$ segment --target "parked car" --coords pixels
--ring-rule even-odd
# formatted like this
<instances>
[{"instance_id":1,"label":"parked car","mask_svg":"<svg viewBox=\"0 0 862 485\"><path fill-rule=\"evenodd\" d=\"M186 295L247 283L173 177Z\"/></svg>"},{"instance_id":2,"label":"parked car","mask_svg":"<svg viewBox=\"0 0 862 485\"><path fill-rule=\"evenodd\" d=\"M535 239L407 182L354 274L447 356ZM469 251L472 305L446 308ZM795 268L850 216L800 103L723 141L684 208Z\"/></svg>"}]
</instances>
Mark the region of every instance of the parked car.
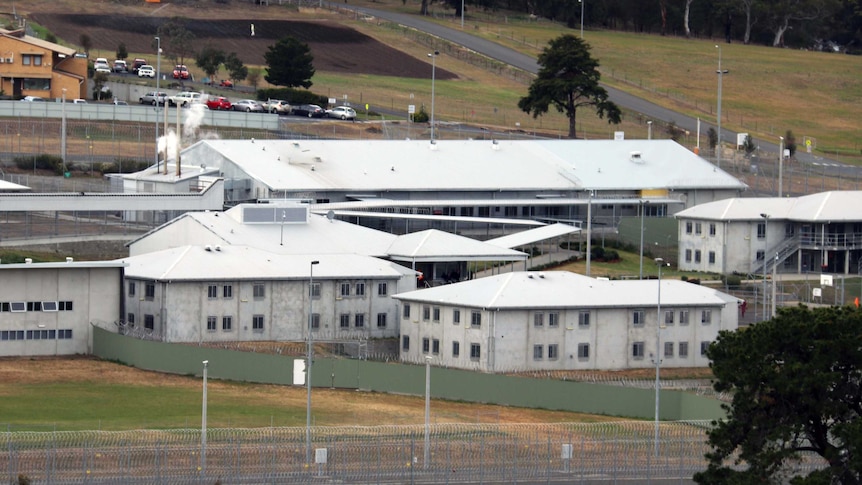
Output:
<instances>
[{"instance_id":1,"label":"parked car","mask_svg":"<svg viewBox=\"0 0 862 485\"><path fill-rule=\"evenodd\" d=\"M175 65L172 75L174 79L181 79L186 80L190 78L190 75L186 65Z\"/></svg>"},{"instance_id":2,"label":"parked car","mask_svg":"<svg viewBox=\"0 0 862 485\"><path fill-rule=\"evenodd\" d=\"M168 95L164 92L159 92L153 91L147 93L139 98L139 103L141 104L160 105L164 105L167 99Z\"/></svg>"},{"instance_id":3,"label":"parked car","mask_svg":"<svg viewBox=\"0 0 862 485\"><path fill-rule=\"evenodd\" d=\"M291 107L286 101L280 100L270 100L263 104L265 111L275 114L290 114Z\"/></svg>"},{"instance_id":4,"label":"parked car","mask_svg":"<svg viewBox=\"0 0 862 485\"><path fill-rule=\"evenodd\" d=\"M118 106L129 106L129 105L126 101L115 99L114 99L112 103L113 105Z\"/></svg>"},{"instance_id":5,"label":"parked car","mask_svg":"<svg viewBox=\"0 0 862 485\"><path fill-rule=\"evenodd\" d=\"M36 96L25 96L25 97L20 100L20 101L25 102L47 102L44 98Z\"/></svg>"},{"instance_id":6,"label":"parked car","mask_svg":"<svg viewBox=\"0 0 862 485\"><path fill-rule=\"evenodd\" d=\"M137 68L137 73L138 77L144 77L155 78L156 74L155 70L152 66L148 65L144 65Z\"/></svg>"},{"instance_id":7,"label":"parked car","mask_svg":"<svg viewBox=\"0 0 862 485\"><path fill-rule=\"evenodd\" d=\"M315 117L321 117L325 116L325 111L319 106L311 104L304 104L292 108L291 113L298 116L306 116L310 118Z\"/></svg>"},{"instance_id":8,"label":"parked car","mask_svg":"<svg viewBox=\"0 0 862 485\"><path fill-rule=\"evenodd\" d=\"M233 103L233 109L237 111L254 112L265 112L263 105L258 102L254 100L248 99L244 99Z\"/></svg>"},{"instance_id":9,"label":"parked car","mask_svg":"<svg viewBox=\"0 0 862 485\"><path fill-rule=\"evenodd\" d=\"M201 93L197 92L187 92L180 92L173 96L168 97L168 102L169 106L189 107L193 104L200 102L201 98Z\"/></svg>"},{"instance_id":10,"label":"parked car","mask_svg":"<svg viewBox=\"0 0 862 485\"><path fill-rule=\"evenodd\" d=\"M113 72L111 68L108 63L107 59L103 58L97 58L94 64L94 69L96 73L109 73Z\"/></svg>"},{"instance_id":11,"label":"parked car","mask_svg":"<svg viewBox=\"0 0 862 485\"><path fill-rule=\"evenodd\" d=\"M214 110L229 110L232 108L232 104L228 98L220 96L212 96L207 99L206 104L207 108Z\"/></svg>"},{"instance_id":12,"label":"parked car","mask_svg":"<svg viewBox=\"0 0 862 485\"><path fill-rule=\"evenodd\" d=\"M356 120L356 113L354 109L350 107L346 106L339 106L326 111L326 116L330 118L337 118L343 120Z\"/></svg>"},{"instance_id":13,"label":"parked car","mask_svg":"<svg viewBox=\"0 0 862 485\"><path fill-rule=\"evenodd\" d=\"M131 69L133 73L137 73L140 67L144 66L145 65L149 65L146 59L142 58L135 58L132 63L132 69Z\"/></svg>"},{"instance_id":14,"label":"parked car","mask_svg":"<svg viewBox=\"0 0 862 485\"><path fill-rule=\"evenodd\" d=\"M233 89L234 85L232 81L228 80L221 80L219 84L219 88L220 87L228 89Z\"/></svg>"},{"instance_id":15,"label":"parked car","mask_svg":"<svg viewBox=\"0 0 862 485\"><path fill-rule=\"evenodd\" d=\"M76 98L78 99L73 99L72 102L74 104L88 104L87 100L80 98Z\"/></svg>"},{"instance_id":16,"label":"parked car","mask_svg":"<svg viewBox=\"0 0 862 485\"><path fill-rule=\"evenodd\" d=\"M126 61L124 60L115 60L113 66L113 71L116 73L124 73L128 71L128 67Z\"/></svg>"}]
</instances>

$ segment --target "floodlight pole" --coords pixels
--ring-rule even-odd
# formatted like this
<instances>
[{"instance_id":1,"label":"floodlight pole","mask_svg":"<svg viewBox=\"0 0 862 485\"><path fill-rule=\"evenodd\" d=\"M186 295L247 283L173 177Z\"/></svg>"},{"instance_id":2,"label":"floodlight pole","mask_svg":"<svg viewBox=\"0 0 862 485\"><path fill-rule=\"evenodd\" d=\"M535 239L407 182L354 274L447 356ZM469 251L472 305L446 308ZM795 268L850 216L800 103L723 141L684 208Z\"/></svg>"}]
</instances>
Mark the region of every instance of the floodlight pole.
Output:
<instances>
[{"instance_id":1,"label":"floodlight pole","mask_svg":"<svg viewBox=\"0 0 862 485\"><path fill-rule=\"evenodd\" d=\"M660 386L661 342L660 335L662 315L661 312L661 282L662 266L665 264L663 258L654 258L658 268L657 312L656 329L656 344L655 367L655 426L654 449L655 456L659 457L660 421Z\"/></svg>"},{"instance_id":2,"label":"floodlight pole","mask_svg":"<svg viewBox=\"0 0 862 485\"><path fill-rule=\"evenodd\" d=\"M722 133L721 129L722 117L721 111L722 103L722 83L723 75L729 73L728 69L722 70L721 65L721 47L718 45L714 46L718 49L718 67L717 71L718 79L717 106L717 113L718 139L716 153L717 167L721 169L721 147Z\"/></svg>"},{"instance_id":3,"label":"floodlight pole","mask_svg":"<svg viewBox=\"0 0 862 485\"><path fill-rule=\"evenodd\" d=\"M435 88L436 66L436 58L439 54L439 51L435 51L427 55L432 59L432 82L431 105L431 132L430 139L432 143L434 142L435 128L434 110L435 106Z\"/></svg>"},{"instance_id":4,"label":"floodlight pole","mask_svg":"<svg viewBox=\"0 0 862 485\"><path fill-rule=\"evenodd\" d=\"M202 476L206 476L206 458L207 436L207 386L208 364L208 360L202 361L203 367L203 386L202 409L201 441L200 471Z\"/></svg>"},{"instance_id":5,"label":"floodlight pole","mask_svg":"<svg viewBox=\"0 0 862 485\"><path fill-rule=\"evenodd\" d=\"M430 364L432 360L432 356L426 354L425 358L426 362L425 389L425 417L424 440L424 448L423 467L427 469L429 464L430 456Z\"/></svg>"},{"instance_id":6,"label":"floodlight pole","mask_svg":"<svg viewBox=\"0 0 862 485\"><path fill-rule=\"evenodd\" d=\"M306 381L307 386L306 433L306 462L310 469L312 457L311 432L310 428L311 424L311 398L312 354L312 331L314 315L313 310L314 289L313 270L314 266L320 263L317 259L310 262L309 289L309 316L308 321L307 344Z\"/></svg>"},{"instance_id":7,"label":"floodlight pole","mask_svg":"<svg viewBox=\"0 0 862 485\"><path fill-rule=\"evenodd\" d=\"M764 213L759 214L764 220L764 244L763 267L763 286L762 290L763 294L763 317L764 321L767 320L767 268L768 258L767 254L769 249L768 242L768 221L771 215Z\"/></svg>"},{"instance_id":8,"label":"floodlight pole","mask_svg":"<svg viewBox=\"0 0 862 485\"><path fill-rule=\"evenodd\" d=\"M157 42L157 61L156 72L157 70L156 81L155 106L155 159L157 172L159 168L159 110L160 105L159 100L160 74L160 55L161 51L160 44L160 37L156 35L155 39Z\"/></svg>"},{"instance_id":9,"label":"floodlight pole","mask_svg":"<svg viewBox=\"0 0 862 485\"><path fill-rule=\"evenodd\" d=\"M582 40L584 37L584 12L585 0L578 0L581 5L581 15L580 36Z\"/></svg>"}]
</instances>

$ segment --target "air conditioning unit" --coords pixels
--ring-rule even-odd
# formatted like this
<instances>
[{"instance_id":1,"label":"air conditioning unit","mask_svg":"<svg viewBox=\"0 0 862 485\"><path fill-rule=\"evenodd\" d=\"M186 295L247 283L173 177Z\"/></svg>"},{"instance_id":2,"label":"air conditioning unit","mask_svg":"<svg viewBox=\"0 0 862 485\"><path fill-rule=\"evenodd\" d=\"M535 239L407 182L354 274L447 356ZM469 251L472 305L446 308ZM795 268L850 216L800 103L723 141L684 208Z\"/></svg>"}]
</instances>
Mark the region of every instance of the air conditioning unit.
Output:
<instances>
[{"instance_id":1,"label":"air conditioning unit","mask_svg":"<svg viewBox=\"0 0 862 485\"><path fill-rule=\"evenodd\" d=\"M0 58L0 63L4 63L5 62L5 58Z\"/></svg>"},{"instance_id":2,"label":"air conditioning unit","mask_svg":"<svg viewBox=\"0 0 862 485\"><path fill-rule=\"evenodd\" d=\"M5 60L6 63L13 63L13 58L11 57L7 58Z\"/></svg>"}]
</instances>

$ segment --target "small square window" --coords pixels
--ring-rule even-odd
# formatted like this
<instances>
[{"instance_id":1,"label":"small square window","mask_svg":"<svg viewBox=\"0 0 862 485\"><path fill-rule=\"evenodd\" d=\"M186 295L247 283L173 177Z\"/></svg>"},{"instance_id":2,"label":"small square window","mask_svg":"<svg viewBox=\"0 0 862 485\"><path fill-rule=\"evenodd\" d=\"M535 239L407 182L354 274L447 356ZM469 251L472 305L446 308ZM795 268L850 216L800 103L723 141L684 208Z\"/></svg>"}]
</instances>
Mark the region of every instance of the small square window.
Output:
<instances>
[{"instance_id":1,"label":"small square window","mask_svg":"<svg viewBox=\"0 0 862 485\"><path fill-rule=\"evenodd\" d=\"M218 298L218 290L217 285L208 285L207 290L207 295L208 299L213 299Z\"/></svg>"},{"instance_id":2,"label":"small square window","mask_svg":"<svg viewBox=\"0 0 862 485\"><path fill-rule=\"evenodd\" d=\"M664 345L664 357L667 358L672 358L674 355L674 343L672 342L665 342Z\"/></svg>"},{"instance_id":3,"label":"small square window","mask_svg":"<svg viewBox=\"0 0 862 485\"><path fill-rule=\"evenodd\" d=\"M702 324L707 325L711 323L711 310L704 310L702 311L701 322Z\"/></svg>"},{"instance_id":4,"label":"small square window","mask_svg":"<svg viewBox=\"0 0 862 485\"><path fill-rule=\"evenodd\" d=\"M688 356L688 342L679 342L678 345L678 357L683 358L687 358Z\"/></svg>"},{"instance_id":5,"label":"small square window","mask_svg":"<svg viewBox=\"0 0 862 485\"><path fill-rule=\"evenodd\" d=\"M534 345L533 352L533 360L543 360L544 348L542 345Z\"/></svg>"},{"instance_id":6,"label":"small square window","mask_svg":"<svg viewBox=\"0 0 862 485\"><path fill-rule=\"evenodd\" d=\"M208 316L207 319L207 331L213 332L212 331L217 331L217 317L215 316Z\"/></svg>"},{"instance_id":7,"label":"small square window","mask_svg":"<svg viewBox=\"0 0 862 485\"><path fill-rule=\"evenodd\" d=\"M587 343L580 343L577 348L578 356L578 360L588 360L590 356L590 345Z\"/></svg>"},{"instance_id":8,"label":"small square window","mask_svg":"<svg viewBox=\"0 0 862 485\"><path fill-rule=\"evenodd\" d=\"M265 285L263 284L254 284L253 287L253 298L256 299L261 299L265 298Z\"/></svg>"},{"instance_id":9,"label":"small square window","mask_svg":"<svg viewBox=\"0 0 862 485\"><path fill-rule=\"evenodd\" d=\"M386 328L387 324L387 314L385 313L378 313L377 316L377 328Z\"/></svg>"},{"instance_id":10,"label":"small square window","mask_svg":"<svg viewBox=\"0 0 862 485\"><path fill-rule=\"evenodd\" d=\"M480 345L475 343L471 343L470 348L470 358L475 361L479 360L481 356L481 347Z\"/></svg>"},{"instance_id":11,"label":"small square window","mask_svg":"<svg viewBox=\"0 0 862 485\"><path fill-rule=\"evenodd\" d=\"M340 320L339 318L340 324L340 328L345 329L349 328L350 324L350 314L346 313L342 313L344 314L340 314Z\"/></svg>"},{"instance_id":12,"label":"small square window","mask_svg":"<svg viewBox=\"0 0 862 485\"><path fill-rule=\"evenodd\" d=\"M679 321L680 325L688 325L689 323L689 311L687 310L681 310L679 313Z\"/></svg>"},{"instance_id":13,"label":"small square window","mask_svg":"<svg viewBox=\"0 0 862 485\"><path fill-rule=\"evenodd\" d=\"M231 331L232 329L232 317L230 316L224 316L222 319L222 330L225 331Z\"/></svg>"},{"instance_id":14,"label":"small square window","mask_svg":"<svg viewBox=\"0 0 862 485\"><path fill-rule=\"evenodd\" d=\"M313 283L310 289L312 298L320 298L321 294L321 287L320 283Z\"/></svg>"},{"instance_id":15,"label":"small square window","mask_svg":"<svg viewBox=\"0 0 862 485\"><path fill-rule=\"evenodd\" d=\"M645 349L644 342L634 342L632 345L632 357L635 359L643 359L645 355Z\"/></svg>"},{"instance_id":16,"label":"small square window","mask_svg":"<svg viewBox=\"0 0 862 485\"><path fill-rule=\"evenodd\" d=\"M382 283L378 283L378 295L381 296L386 296L388 293L388 287L387 283L383 282Z\"/></svg>"},{"instance_id":17,"label":"small square window","mask_svg":"<svg viewBox=\"0 0 862 485\"><path fill-rule=\"evenodd\" d=\"M664 312L664 324L667 325L673 325L674 323L674 312L673 310L669 310Z\"/></svg>"},{"instance_id":18,"label":"small square window","mask_svg":"<svg viewBox=\"0 0 862 485\"><path fill-rule=\"evenodd\" d=\"M232 298L232 285L224 285L223 288L223 298L228 299Z\"/></svg>"},{"instance_id":19,"label":"small square window","mask_svg":"<svg viewBox=\"0 0 862 485\"><path fill-rule=\"evenodd\" d=\"M590 312L586 311L581 311L583 312L579 312L579 327L584 328L586 328L590 326Z\"/></svg>"},{"instance_id":20,"label":"small square window","mask_svg":"<svg viewBox=\"0 0 862 485\"><path fill-rule=\"evenodd\" d=\"M544 324L544 314L542 313L535 313L534 316L534 327L542 327Z\"/></svg>"},{"instance_id":21,"label":"small square window","mask_svg":"<svg viewBox=\"0 0 862 485\"><path fill-rule=\"evenodd\" d=\"M357 283L355 286L355 296L365 296L365 283Z\"/></svg>"},{"instance_id":22,"label":"small square window","mask_svg":"<svg viewBox=\"0 0 862 485\"><path fill-rule=\"evenodd\" d=\"M342 283L340 286L340 293L342 297L346 297L350 296L350 289L351 285L348 283Z\"/></svg>"},{"instance_id":23,"label":"small square window","mask_svg":"<svg viewBox=\"0 0 862 485\"><path fill-rule=\"evenodd\" d=\"M253 315L252 320L253 325L252 326L253 331L258 332L262 332L264 329L264 315Z\"/></svg>"},{"instance_id":24,"label":"small square window","mask_svg":"<svg viewBox=\"0 0 862 485\"><path fill-rule=\"evenodd\" d=\"M548 346L548 360L557 360L559 356L559 349L558 344L551 344L549 345Z\"/></svg>"},{"instance_id":25,"label":"small square window","mask_svg":"<svg viewBox=\"0 0 862 485\"><path fill-rule=\"evenodd\" d=\"M643 310L636 310L632 312L632 322L634 326L643 326L645 323L645 316Z\"/></svg>"}]
</instances>

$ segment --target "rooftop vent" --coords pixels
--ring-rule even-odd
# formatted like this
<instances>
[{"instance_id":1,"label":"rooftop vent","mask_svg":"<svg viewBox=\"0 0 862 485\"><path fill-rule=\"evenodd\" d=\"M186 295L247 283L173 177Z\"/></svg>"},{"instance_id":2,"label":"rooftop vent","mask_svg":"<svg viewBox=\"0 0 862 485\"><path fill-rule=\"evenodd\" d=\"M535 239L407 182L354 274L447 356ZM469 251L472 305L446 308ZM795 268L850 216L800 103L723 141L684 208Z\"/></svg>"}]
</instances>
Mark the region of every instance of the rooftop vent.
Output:
<instances>
[{"instance_id":1,"label":"rooftop vent","mask_svg":"<svg viewBox=\"0 0 862 485\"><path fill-rule=\"evenodd\" d=\"M25 264L32 264L33 261L32 258L25 258Z\"/></svg>"},{"instance_id":2,"label":"rooftop vent","mask_svg":"<svg viewBox=\"0 0 862 485\"><path fill-rule=\"evenodd\" d=\"M71 263L75 260L71 257L66 257L66 263Z\"/></svg>"},{"instance_id":3,"label":"rooftop vent","mask_svg":"<svg viewBox=\"0 0 862 485\"><path fill-rule=\"evenodd\" d=\"M642 157L642 153L639 151L632 151L630 154L630 161L634 162L635 163L644 163L644 161Z\"/></svg>"},{"instance_id":4,"label":"rooftop vent","mask_svg":"<svg viewBox=\"0 0 862 485\"><path fill-rule=\"evenodd\" d=\"M221 249L222 249L220 245L216 245L215 248L216 251L221 251Z\"/></svg>"},{"instance_id":5,"label":"rooftop vent","mask_svg":"<svg viewBox=\"0 0 862 485\"><path fill-rule=\"evenodd\" d=\"M205 245L204 250L210 252L208 251L212 251L212 246L210 245Z\"/></svg>"}]
</instances>

